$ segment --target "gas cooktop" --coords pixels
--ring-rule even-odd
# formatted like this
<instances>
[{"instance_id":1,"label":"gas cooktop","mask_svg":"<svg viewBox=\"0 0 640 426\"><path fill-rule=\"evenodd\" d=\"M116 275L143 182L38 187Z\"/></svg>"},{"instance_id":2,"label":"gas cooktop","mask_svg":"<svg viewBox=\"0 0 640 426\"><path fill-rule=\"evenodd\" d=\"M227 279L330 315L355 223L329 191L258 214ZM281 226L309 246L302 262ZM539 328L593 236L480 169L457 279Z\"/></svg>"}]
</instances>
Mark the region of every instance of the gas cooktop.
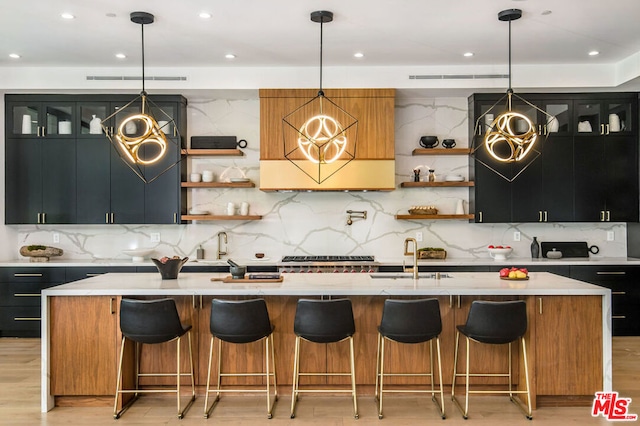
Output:
<instances>
[{"instance_id":1,"label":"gas cooktop","mask_svg":"<svg viewBox=\"0 0 640 426\"><path fill-rule=\"evenodd\" d=\"M374 256L335 256L325 255L323 256L285 256L282 258L282 262L374 262Z\"/></svg>"}]
</instances>

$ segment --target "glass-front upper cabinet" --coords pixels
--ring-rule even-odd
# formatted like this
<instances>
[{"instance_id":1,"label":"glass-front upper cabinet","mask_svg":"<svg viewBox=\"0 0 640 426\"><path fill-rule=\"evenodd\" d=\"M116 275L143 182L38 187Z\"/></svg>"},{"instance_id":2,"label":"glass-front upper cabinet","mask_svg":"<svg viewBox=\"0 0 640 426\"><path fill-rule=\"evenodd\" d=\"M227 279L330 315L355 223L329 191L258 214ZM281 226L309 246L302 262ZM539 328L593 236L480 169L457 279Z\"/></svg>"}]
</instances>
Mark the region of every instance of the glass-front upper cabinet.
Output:
<instances>
[{"instance_id":1,"label":"glass-front upper cabinet","mask_svg":"<svg viewBox=\"0 0 640 426\"><path fill-rule=\"evenodd\" d=\"M538 126L539 134L551 136L556 135L566 135L573 132L572 121L572 101L568 100L544 100L535 105L542 110L538 112Z\"/></svg>"},{"instance_id":2,"label":"glass-front upper cabinet","mask_svg":"<svg viewBox=\"0 0 640 426\"><path fill-rule=\"evenodd\" d=\"M574 101L575 117L575 121L574 128L577 135L597 135L630 134L633 132L634 120L634 114L631 100L621 96L620 99L588 100L580 100Z\"/></svg>"},{"instance_id":3,"label":"glass-front upper cabinet","mask_svg":"<svg viewBox=\"0 0 640 426\"><path fill-rule=\"evenodd\" d=\"M74 109L75 103L71 102L43 103L41 102L8 102L6 106L8 110L9 119L7 125L8 137L29 138L55 137L62 138L75 137L74 126L76 118L74 114Z\"/></svg>"},{"instance_id":4,"label":"glass-front upper cabinet","mask_svg":"<svg viewBox=\"0 0 640 426\"><path fill-rule=\"evenodd\" d=\"M78 118L79 116L77 133L83 137L91 137L92 135L103 136L104 132L102 128L102 123L111 112L110 103L106 102L99 103L93 102L79 102L78 105Z\"/></svg>"}]
</instances>

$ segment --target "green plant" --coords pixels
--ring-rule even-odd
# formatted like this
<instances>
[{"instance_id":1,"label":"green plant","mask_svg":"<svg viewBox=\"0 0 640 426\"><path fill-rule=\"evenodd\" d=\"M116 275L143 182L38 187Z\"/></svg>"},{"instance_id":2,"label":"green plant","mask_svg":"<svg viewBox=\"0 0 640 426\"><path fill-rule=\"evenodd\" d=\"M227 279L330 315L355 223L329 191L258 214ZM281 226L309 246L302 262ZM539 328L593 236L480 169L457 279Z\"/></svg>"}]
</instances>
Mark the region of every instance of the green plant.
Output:
<instances>
[{"instance_id":1,"label":"green plant","mask_svg":"<svg viewBox=\"0 0 640 426\"><path fill-rule=\"evenodd\" d=\"M27 248L28 251L41 250L45 250L47 247L43 245L31 245L27 246Z\"/></svg>"}]
</instances>

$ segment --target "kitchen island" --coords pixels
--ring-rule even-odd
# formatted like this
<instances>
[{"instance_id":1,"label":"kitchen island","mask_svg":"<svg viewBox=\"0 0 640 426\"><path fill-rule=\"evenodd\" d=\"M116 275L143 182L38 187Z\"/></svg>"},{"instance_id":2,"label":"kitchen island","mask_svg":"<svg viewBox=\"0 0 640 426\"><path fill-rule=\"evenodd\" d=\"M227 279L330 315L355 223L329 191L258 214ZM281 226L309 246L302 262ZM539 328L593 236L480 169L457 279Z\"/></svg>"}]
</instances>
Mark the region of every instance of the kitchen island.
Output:
<instances>
[{"instance_id":1,"label":"kitchen island","mask_svg":"<svg viewBox=\"0 0 640 426\"><path fill-rule=\"evenodd\" d=\"M455 325L464 323L472 300L526 300L529 325L526 337L534 407L560 403L577 405L590 403L596 391L611 391L611 335L610 320L611 290L548 273L530 273L530 279L519 281L501 280L496 273L457 273L445 274L423 274L416 280L405 274L286 274L283 282L227 283L210 280L225 277L228 273L180 273L178 280L161 280L159 273L110 273L43 290L42 295L42 410L47 411L59 404L111 403L115 381L117 357L121 336L119 331L118 304L122 297L144 298L175 297L182 318L193 325L197 384L205 384L208 358L210 301L213 297L234 298L264 297L276 330L274 335L280 385L287 385L291 382L294 311L299 297L320 298L349 297L353 302L356 325L356 377L360 393L368 393L375 380L375 352L378 326L385 298L438 297L444 329L441 338L444 384L451 384ZM317 350L305 360L307 368L337 371L347 359L345 348L328 346ZM416 347L409 350L390 347L393 355L388 357L395 368L422 366L428 364L428 347ZM478 348L471 366L494 369L506 364L506 347L486 345L490 348ZM236 348L225 348L224 355L233 359L237 368L261 368L261 355L249 356L234 353ZM152 346L143 353L142 369L160 362L171 362L170 355ZM496 379L478 379L477 383L501 385ZM515 350L512 358L519 372L518 354ZM341 378L329 378L328 383L340 382Z\"/></svg>"}]
</instances>

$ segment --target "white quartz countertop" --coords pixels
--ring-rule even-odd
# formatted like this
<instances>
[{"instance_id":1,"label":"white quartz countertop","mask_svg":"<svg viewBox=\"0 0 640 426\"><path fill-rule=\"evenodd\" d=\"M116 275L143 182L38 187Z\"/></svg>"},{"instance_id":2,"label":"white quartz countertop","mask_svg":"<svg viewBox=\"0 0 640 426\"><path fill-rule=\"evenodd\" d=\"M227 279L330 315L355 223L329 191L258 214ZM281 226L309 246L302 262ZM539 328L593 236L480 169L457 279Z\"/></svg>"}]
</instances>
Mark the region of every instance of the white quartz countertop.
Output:
<instances>
[{"instance_id":1,"label":"white quartz countertop","mask_svg":"<svg viewBox=\"0 0 640 426\"><path fill-rule=\"evenodd\" d=\"M504 261L496 261L488 257L484 258L454 258L441 260L435 259L427 259L417 260L420 266L510 266L549 265L618 265L627 266L640 265L640 258L592 256L588 258L572 258L550 259L542 258L536 259L526 258L509 258ZM129 259L85 259L81 260L75 259L54 259L47 262L30 262L26 259L0 261L0 267L126 267L155 266L149 259L142 262L133 262ZM243 265L258 266L265 266L281 264L281 257L276 258L252 259L233 258L236 262ZM223 260L190 260L184 265L192 267L228 266L227 261ZM375 258L381 266L390 265L402 265L404 261L409 265L413 260L409 257L399 257L395 258Z\"/></svg>"},{"instance_id":2,"label":"white quartz countertop","mask_svg":"<svg viewBox=\"0 0 640 426\"><path fill-rule=\"evenodd\" d=\"M350 295L427 295L431 296L446 295L604 295L610 293L609 289L544 272L529 274L530 280L502 280L496 272L460 273L446 274L451 277L436 279L430 273L416 280L412 278L396 278L399 274L390 273L366 274L284 274L284 282L226 283L210 279L227 277L228 273L181 273L176 280L162 280L159 273L110 273L42 290L43 297L54 296L98 296L103 295L120 296L129 296L230 295L252 295L256 296L279 295L285 296Z\"/></svg>"}]
</instances>

